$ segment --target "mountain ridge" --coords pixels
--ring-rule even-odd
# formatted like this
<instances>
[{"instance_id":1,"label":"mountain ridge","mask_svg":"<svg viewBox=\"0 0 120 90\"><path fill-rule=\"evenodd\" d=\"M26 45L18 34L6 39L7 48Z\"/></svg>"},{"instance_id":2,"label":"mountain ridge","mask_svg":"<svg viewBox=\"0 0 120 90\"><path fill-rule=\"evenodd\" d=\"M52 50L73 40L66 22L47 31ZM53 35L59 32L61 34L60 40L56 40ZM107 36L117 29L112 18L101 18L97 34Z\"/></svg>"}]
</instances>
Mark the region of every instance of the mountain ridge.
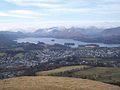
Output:
<instances>
[{"instance_id":1,"label":"mountain ridge","mask_svg":"<svg viewBox=\"0 0 120 90\"><path fill-rule=\"evenodd\" d=\"M85 28L73 27L68 28L64 27L52 27L50 28L38 29L34 32L29 33L15 32L0 31L0 35L3 34L9 38L9 37L12 38L10 37L15 38L30 37L45 37L60 38L64 39L65 38L70 39L74 39L80 41L94 43L98 43L113 44L120 44L120 27L110 28L106 29L102 29L94 27Z\"/></svg>"}]
</instances>

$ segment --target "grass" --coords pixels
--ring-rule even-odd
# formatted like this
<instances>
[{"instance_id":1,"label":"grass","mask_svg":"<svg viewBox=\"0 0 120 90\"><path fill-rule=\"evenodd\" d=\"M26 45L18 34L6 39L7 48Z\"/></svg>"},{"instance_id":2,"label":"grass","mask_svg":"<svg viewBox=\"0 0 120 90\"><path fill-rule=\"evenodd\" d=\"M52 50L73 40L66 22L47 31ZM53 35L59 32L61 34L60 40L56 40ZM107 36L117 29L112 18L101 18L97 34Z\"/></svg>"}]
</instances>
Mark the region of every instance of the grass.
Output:
<instances>
[{"instance_id":1,"label":"grass","mask_svg":"<svg viewBox=\"0 0 120 90\"><path fill-rule=\"evenodd\" d=\"M97 76L95 77L99 79L100 78L106 79L104 78L106 77L107 78L108 77L115 80L116 78L116 80L120 80L120 68L108 67L95 67L93 68L87 69L83 71L79 71L74 73L74 74L79 75L88 76L86 75L93 76Z\"/></svg>"},{"instance_id":2,"label":"grass","mask_svg":"<svg viewBox=\"0 0 120 90\"><path fill-rule=\"evenodd\" d=\"M55 69L47 71L37 72L36 75L40 76L38 75L42 76L46 76L50 75L64 72L69 71L77 70L77 71L85 68L89 68L89 66L84 65L80 65L78 66L68 66L62 67Z\"/></svg>"},{"instance_id":3,"label":"grass","mask_svg":"<svg viewBox=\"0 0 120 90\"><path fill-rule=\"evenodd\" d=\"M24 54L23 53L19 53L15 55L14 58L18 58L22 59L24 56Z\"/></svg>"},{"instance_id":4,"label":"grass","mask_svg":"<svg viewBox=\"0 0 120 90\"><path fill-rule=\"evenodd\" d=\"M42 75L47 76L57 76L72 77L81 78L94 80L103 82L112 84L119 85L120 87L120 68L110 67L97 67L81 66L67 66L69 67L64 67L51 70L48 71L38 72L37 75L44 76ZM77 69L78 68L80 69Z\"/></svg>"},{"instance_id":5,"label":"grass","mask_svg":"<svg viewBox=\"0 0 120 90\"><path fill-rule=\"evenodd\" d=\"M0 57L6 56L6 53L0 53Z\"/></svg>"},{"instance_id":6,"label":"grass","mask_svg":"<svg viewBox=\"0 0 120 90\"><path fill-rule=\"evenodd\" d=\"M91 68L84 71L77 72L77 73L81 73L86 75L90 74L89 75L97 74L95 75L99 75L102 74L100 75L109 74L120 73L120 68L108 67L93 67L95 68Z\"/></svg>"},{"instance_id":7,"label":"grass","mask_svg":"<svg viewBox=\"0 0 120 90\"><path fill-rule=\"evenodd\" d=\"M82 79L72 78L57 77L45 76L38 76L34 77L24 77L12 78L8 79L0 80L0 90L120 90L120 87L112 85L106 84L101 82L89 80Z\"/></svg>"}]
</instances>

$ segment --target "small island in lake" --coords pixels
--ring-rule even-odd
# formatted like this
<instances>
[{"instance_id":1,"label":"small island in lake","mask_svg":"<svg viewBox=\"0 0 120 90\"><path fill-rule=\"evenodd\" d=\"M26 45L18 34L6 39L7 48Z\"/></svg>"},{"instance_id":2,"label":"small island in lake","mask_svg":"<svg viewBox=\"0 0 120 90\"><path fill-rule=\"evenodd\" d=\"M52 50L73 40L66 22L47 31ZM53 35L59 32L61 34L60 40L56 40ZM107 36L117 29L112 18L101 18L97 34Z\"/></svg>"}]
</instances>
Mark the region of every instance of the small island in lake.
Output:
<instances>
[{"instance_id":1,"label":"small island in lake","mask_svg":"<svg viewBox=\"0 0 120 90\"><path fill-rule=\"evenodd\" d=\"M53 38L51 41L55 41Z\"/></svg>"},{"instance_id":2,"label":"small island in lake","mask_svg":"<svg viewBox=\"0 0 120 90\"><path fill-rule=\"evenodd\" d=\"M70 45L74 46L76 44L74 43L64 43L64 45L68 46L72 46Z\"/></svg>"}]
</instances>

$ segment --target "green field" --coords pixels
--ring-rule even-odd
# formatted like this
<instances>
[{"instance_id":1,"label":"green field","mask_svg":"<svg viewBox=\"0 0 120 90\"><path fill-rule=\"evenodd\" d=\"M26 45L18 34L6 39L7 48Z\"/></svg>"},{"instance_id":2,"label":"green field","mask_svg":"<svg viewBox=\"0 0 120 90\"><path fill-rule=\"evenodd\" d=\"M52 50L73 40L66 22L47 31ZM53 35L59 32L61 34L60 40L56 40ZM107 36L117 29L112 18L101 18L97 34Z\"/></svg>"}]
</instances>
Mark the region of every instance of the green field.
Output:
<instances>
[{"instance_id":1,"label":"green field","mask_svg":"<svg viewBox=\"0 0 120 90\"><path fill-rule=\"evenodd\" d=\"M6 56L6 53L1 53L0 51L0 57Z\"/></svg>"},{"instance_id":2,"label":"green field","mask_svg":"<svg viewBox=\"0 0 120 90\"><path fill-rule=\"evenodd\" d=\"M105 67L93 67L95 68L91 68L83 71L74 72L75 77L76 76L79 76L83 78L86 78L100 81L110 83L116 83L120 82L120 68Z\"/></svg>"},{"instance_id":3,"label":"green field","mask_svg":"<svg viewBox=\"0 0 120 90\"><path fill-rule=\"evenodd\" d=\"M80 65L78 66L68 66L62 67L55 69L47 71L37 72L36 75L40 76L38 75L43 76L49 76L50 74L50 76L54 74L55 75L59 73L63 73L67 71L77 71L82 70L86 68L89 68L89 66L84 65Z\"/></svg>"},{"instance_id":4,"label":"green field","mask_svg":"<svg viewBox=\"0 0 120 90\"><path fill-rule=\"evenodd\" d=\"M44 76L42 75L48 76L46 75L51 76L57 76L72 77L81 78L95 80L107 83L115 84L116 85L120 85L120 68L110 67L95 67L85 66L81 65L83 66L73 66L63 67L52 70L40 72L37 73L37 75Z\"/></svg>"}]
</instances>

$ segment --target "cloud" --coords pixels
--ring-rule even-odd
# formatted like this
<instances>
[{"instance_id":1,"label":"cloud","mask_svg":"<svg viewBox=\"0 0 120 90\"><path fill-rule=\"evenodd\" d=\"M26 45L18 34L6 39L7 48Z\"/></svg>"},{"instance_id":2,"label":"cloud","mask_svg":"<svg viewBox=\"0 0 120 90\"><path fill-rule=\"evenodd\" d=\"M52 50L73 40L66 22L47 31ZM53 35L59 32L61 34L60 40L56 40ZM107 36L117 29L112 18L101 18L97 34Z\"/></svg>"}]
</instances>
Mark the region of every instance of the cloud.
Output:
<instances>
[{"instance_id":1,"label":"cloud","mask_svg":"<svg viewBox=\"0 0 120 90\"><path fill-rule=\"evenodd\" d=\"M51 8L60 7L63 3L62 4L61 0L6 0L7 2L12 3L17 5L26 6L34 6L38 7Z\"/></svg>"},{"instance_id":2,"label":"cloud","mask_svg":"<svg viewBox=\"0 0 120 90\"><path fill-rule=\"evenodd\" d=\"M45 14L36 12L29 10L12 10L10 11L9 12L9 13L22 15L27 15L30 16L28 15L33 16L43 16L47 14Z\"/></svg>"},{"instance_id":3,"label":"cloud","mask_svg":"<svg viewBox=\"0 0 120 90\"><path fill-rule=\"evenodd\" d=\"M63 12L61 13L65 12L69 13L67 12L74 12L72 13L76 12L81 13L86 13L91 12L92 9L86 8L53 8L55 9L50 9L50 11L57 12Z\"/></svg>"},{"instance_id":4,"label":"cloud","mask_svg":"<svg viewBox=\"0 0 120 90\"><path fill-rule=\"evenodd\" d=\"M51 11L55 11L53 12L57 11L72 12L83 12L83 13L87 11L88 11L88 13L91 11L98 13L100 12L101 13L102 11L106 13L111 11L114 12L112 11L117 11L117 13L120 9L118 9L119 7L117 6L120 6L120 1L116 0L4 0L6 1L10 3L11 3L22 6L30 6L30 7L32 6L44 9L47 9L45 10L49 13L48 11L50 10Z\"/></svg>"},{"instance_id":5,"label":"cloud","mask_svg":"<svg viewBox=\"0 0 120 90\"><path fill-rule=\"evenodd\" d=\"M62 1L60 0L5 0L8 2L17 3L15 4L26 3L50 3L54 4L59 3Z\"/></svg>"},{"instance_id":6,"label":"cloud","mask_svg":"<svg viewBox=\"0 0 120 90\"><path fill-rule=\"evenodd\" d=\"M19 8L26 9L26 8L31 10L35 10L36 11L22 10L11 10L7 12L0 12L0 16L12 17L23 18L39 18L41 19L41 16L43 21L48 21L65 20L69 20L67 21L74 20L80 21L83 20L114 20L119 21L120 13L120 7L119 9L120 4L120 0L5 0L6 2L4 3L8 3L11 6ZM40 21L42 20L37 19L35 20ZM39 13L42 12L44 13Z\"/></svg>"},{"instance_id":7,"label":"cloud","mask_svg":"<svg viewBox=\"0 0 120 90\"><path fill-rule=\"evenodd\" d=\"M0 12L0 16L3 17L11 17L24 18L39 18L43 16L48 15L46 14L40 13L29 10L9 10L11 11L4 12Z\"/></svg>"},{"instance_id":8,"label":"cloud","mask_svg":"<svg viewBox=\"0 0 120 90\"><path fill-rule=\"evenodd\" d=\"M59 26L72 27L72 26L81 27L86 27L95 26L101 28L117 27L120 25L120 22L112 21L107 22L109 21L58 21L50 22L52 21L46 22L42 21L44 22L24 22L20 23L20 22L15 23L17 22L2 23L0 21L0 28L1 28L0 30L5 30L3 31L10 30L16 31L19 30L23 31L21 30L25 31L26 30L28 32L30 32L40 28L46 28L57 26L55 27Z\"/></svg>"}]
</instances>

